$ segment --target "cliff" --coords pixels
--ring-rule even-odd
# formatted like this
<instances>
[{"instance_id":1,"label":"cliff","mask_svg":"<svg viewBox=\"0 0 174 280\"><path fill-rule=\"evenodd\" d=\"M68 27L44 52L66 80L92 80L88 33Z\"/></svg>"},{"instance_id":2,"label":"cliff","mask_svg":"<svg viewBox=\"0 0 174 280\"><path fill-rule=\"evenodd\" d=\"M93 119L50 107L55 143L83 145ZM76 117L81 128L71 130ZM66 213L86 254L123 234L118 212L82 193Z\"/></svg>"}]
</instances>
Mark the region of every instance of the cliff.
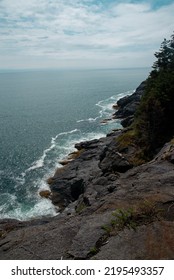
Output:
<instances>
[{"instance_id":1,"label":"cliff","mask_svg":"<svg viewBox=\"0 0 174 280\"><path fill-rule=\"evenodd\" d=\"M174 259L174 189L173 185L174 177L174 141L168 142L151 161L142 163L135 161L135 156L138 148L135 142L122 140L124 135L131 135L132 131L129 127L122 130L115 130L102 139L76 144L77 152L71 156L72 160L57 170L52 178L47 179L51 190L51 200L59 208L60 214L53 218L46 217L26 222L21 222L13 220L0 220L0 259L116 259ZM140 101L144 88L144 82L132 96L126 97L118 102L119 109L115 114L121 118L134 118L135 108Z\"/></svg>"}]
</instances>

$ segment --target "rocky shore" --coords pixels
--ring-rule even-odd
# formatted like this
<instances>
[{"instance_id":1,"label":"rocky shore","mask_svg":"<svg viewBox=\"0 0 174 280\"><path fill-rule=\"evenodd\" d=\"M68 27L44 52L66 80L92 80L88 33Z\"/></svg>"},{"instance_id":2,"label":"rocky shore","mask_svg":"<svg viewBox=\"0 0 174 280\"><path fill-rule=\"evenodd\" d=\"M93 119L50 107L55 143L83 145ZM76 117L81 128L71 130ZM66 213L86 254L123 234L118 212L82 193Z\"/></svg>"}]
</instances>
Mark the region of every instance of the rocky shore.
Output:
<instances>
[{"instance_id":1,"label":"rocky shore","mask_svg":"<svg viewBox=\"0 0 174 280\"><path fill-rule=\"evenodd\" d=\"M113 117L119 119L119 118L122 119L121 122L122 126L125 127L126 127L132 124L134 117L134 115L138 106L140 103L141 97L143 96L146 84L146 81L143 81L138 87L135 92L131 95L130 96L126 96L117 101L117 106L118 110L115 112Z\"/></svg>"},{"instance_id":2,"label":"rocky shore","mask_svg":"<svg viewBox=\"0 0 174 280\"><path fill-rule=\"evenodd\" d=\"M104 138L76 144L77 152L61 168L57 169L53 177L48 179L51 192L45 199L50 199L59 209L60 214L53 218L46 217L25 222L13 220L0 220L0 259L116 259L174 259L174 189L173 185L174 179L174 141L167 143L152 161L137 166L131 159L137 148L133 143L123 147L118 140L129 128L136 109L144 92L145 82L143 82L131 96L125 97L118 101L118 109L113 117L122 119L123 130L114 130Z\"/></svg>"}]
</instances>

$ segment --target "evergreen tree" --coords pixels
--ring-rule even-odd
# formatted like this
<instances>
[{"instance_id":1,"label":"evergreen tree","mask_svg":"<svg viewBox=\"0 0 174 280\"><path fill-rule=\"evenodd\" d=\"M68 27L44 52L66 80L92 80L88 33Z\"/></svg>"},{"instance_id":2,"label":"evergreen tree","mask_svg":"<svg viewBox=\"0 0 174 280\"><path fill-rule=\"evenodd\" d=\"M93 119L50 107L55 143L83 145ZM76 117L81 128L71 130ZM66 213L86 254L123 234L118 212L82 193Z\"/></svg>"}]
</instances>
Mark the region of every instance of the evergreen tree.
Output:
<instances>
[{"instance_id":1,"label":"evergreen tree","mask_svg":"<svg viewBox=\"0 0 174 280\"><path fill-rule=\"evenodd\" d=\"M147 80L147 85L145 94L141 101L140 106L135 118L135 122L138 141L143 148L146 155L151 156L167 141L174 136L174 33L169 41L165 39L162 43L159 51L154 54L157 60L153 65L153 69L150 74Z\"/></svg>"}]
</instances>

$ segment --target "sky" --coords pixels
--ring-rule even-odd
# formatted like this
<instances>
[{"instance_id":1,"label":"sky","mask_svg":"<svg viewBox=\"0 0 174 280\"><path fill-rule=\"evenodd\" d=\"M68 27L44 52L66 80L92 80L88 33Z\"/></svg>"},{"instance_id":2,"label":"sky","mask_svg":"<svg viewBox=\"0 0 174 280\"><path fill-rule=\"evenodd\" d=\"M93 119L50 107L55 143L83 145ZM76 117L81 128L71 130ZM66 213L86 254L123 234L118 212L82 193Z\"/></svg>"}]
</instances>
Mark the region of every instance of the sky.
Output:
<instances>
[{"instance_id":1,"label":"sky","mask_svg":"<svg viewBox=\"0 0 174 280\"><path fill-rule=\"evenodd\" d=\"M166 0L149 0L145 1L139 0L66 0L0 0L0 69L31 69L35 68L43 69L47 68L56 69L81 69L114 68L147 67L151 67L155 60L154 53L159 50L160 45L164 38L169 39L174 30L174 1Z\"/></svg>"}]
</instances>

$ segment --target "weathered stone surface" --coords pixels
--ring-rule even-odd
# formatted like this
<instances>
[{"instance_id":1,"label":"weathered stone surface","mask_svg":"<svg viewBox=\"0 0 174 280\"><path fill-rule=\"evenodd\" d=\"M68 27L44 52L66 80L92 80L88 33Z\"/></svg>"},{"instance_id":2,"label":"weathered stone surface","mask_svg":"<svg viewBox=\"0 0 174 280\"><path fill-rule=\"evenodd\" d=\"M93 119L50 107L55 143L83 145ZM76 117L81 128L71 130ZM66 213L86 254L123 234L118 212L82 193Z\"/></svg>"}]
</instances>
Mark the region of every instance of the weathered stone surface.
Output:
<instances>
[{"instance_id":1,"label":"weathered stone surface","mask_svg":"<svg viewBox=\"0 0 174 280\"><path fill-rule=\"evenodd\" d=\"M103 234L102 225L106 225L105 224L111 216L111 213L103 213L105 214L100 214L89 216L88 218L84 217L83 217L80 229L74 239L70 249L68 252L75 259L87 259L92 250L96 247L96 244Z\"/></svg>"},{"instance_id":2,"label":"weathered stone surface","mask_svg":"<svg viewBox=\"0 0 174 280\"><path fill-rule=\"evenodd\" d=\"M100 248L100 252L93 257L93 259L124 260L146 260L174 259L174 242L173 238L174 234L174 222L163 221L159 221L148 225L144 225L137 228L136 231L132 229L130 230L126 229L117 235L112 237L108 239L108 243Z\"/></svg>"},{"instance_id":3,"label":"weathered stone surface","mask_svg":"<svg viewBox=\"0 0 174 280\"><path fill-rule=\"evenodd\" d=\"M65 173L58 173L60 178L55 178L56 183L63 179L69 181L69 195L72 196L70 182L78 182L78 176L83 175L84 190L80 195L67 205L57 217L51 218L46 218L22 222L14 220L2 220L0 223L0 259L87 259L91 258L96 259L174 259L174 245L173 241L174 229L174 166L171 160L174 149L171 143L166 144L156 157L151 162L129 170L124 173L113 172L112 170L104 174L99 167L100 157L104 149L109 146L108 142L104 145L103 149L100 141L99 155L89 157L89 149L86 156L84 155L74 161L74 166L79 167L76 171L71 167L66 166ZM143 204L145 207L145 218L141 218L136 226L136 230L130 229L126 226L118 230L113 230L112 235L108 234L113 217L112 212L118 209L123 209L123 213L130 209L141 209ZM73 172L77 172L77 177L72 176ZM154 206L159 210L155 213ZM68 170L73 171L70 176ZM109 141L113 141L112 135ZM83 168L87 168L85 173Z\"/></svg>"},{"instance_id":4,"label":"weathered stone surface","mask_svg":"<svg viewBox=\"0 0 174 280\"><path fill-rule=\"evenodd\" d=\"M19 229L9 232L7 236L0 241L0 259L60 259L66 257L66 253L71 245L72 241L78 230L78 226L79 222L77 216L76 224L71 224L71 220L61 219L58 217L48 223L43 225L39 225L35 226L31 224L29 227L25 227L20 230Z\"/></svg>"},{"instance_id":5,"label":"weathered stone surface","mask_svg":"<svg viewBox=\"0 0 174 280\"><path fill-rule=\"evenodd\" d=\"M108 192L107 188L109 183L105 177L101 177L103 171L99 165L100 159L100 155L108 144L122 132L116 131L111 134L101 139L83 142L75 145L76 148L82 152L79 155L76 159L72 161L66 166L58 172L57 170L50 183L50 187L52 194L52 199L53 203L63 209L71 202L78 199L79 195L83 193L88 191L88 189L92 189L96 190L95 186L100 185L100 191L97 191L99 193L103 192L102 187ZM122 159L120 159L120 165L124 169L124 164Z\"/></svg>"},{"instance_id":6,"label":"weathered stone surface","mask_svg":"<svg viewBox=\"0 0 174 280\"><path fill-rule=\"evenodd\" d=\"M114 171L112 172L119 172L123 173L132 168L132 164L130 164L128 160L121 154L119 153L117 148L116 145L116 141L114 140L107 146L106 147L100 155L100 159L99 166L101 169L103 173Z\"/></svg>"}]
</instances>

